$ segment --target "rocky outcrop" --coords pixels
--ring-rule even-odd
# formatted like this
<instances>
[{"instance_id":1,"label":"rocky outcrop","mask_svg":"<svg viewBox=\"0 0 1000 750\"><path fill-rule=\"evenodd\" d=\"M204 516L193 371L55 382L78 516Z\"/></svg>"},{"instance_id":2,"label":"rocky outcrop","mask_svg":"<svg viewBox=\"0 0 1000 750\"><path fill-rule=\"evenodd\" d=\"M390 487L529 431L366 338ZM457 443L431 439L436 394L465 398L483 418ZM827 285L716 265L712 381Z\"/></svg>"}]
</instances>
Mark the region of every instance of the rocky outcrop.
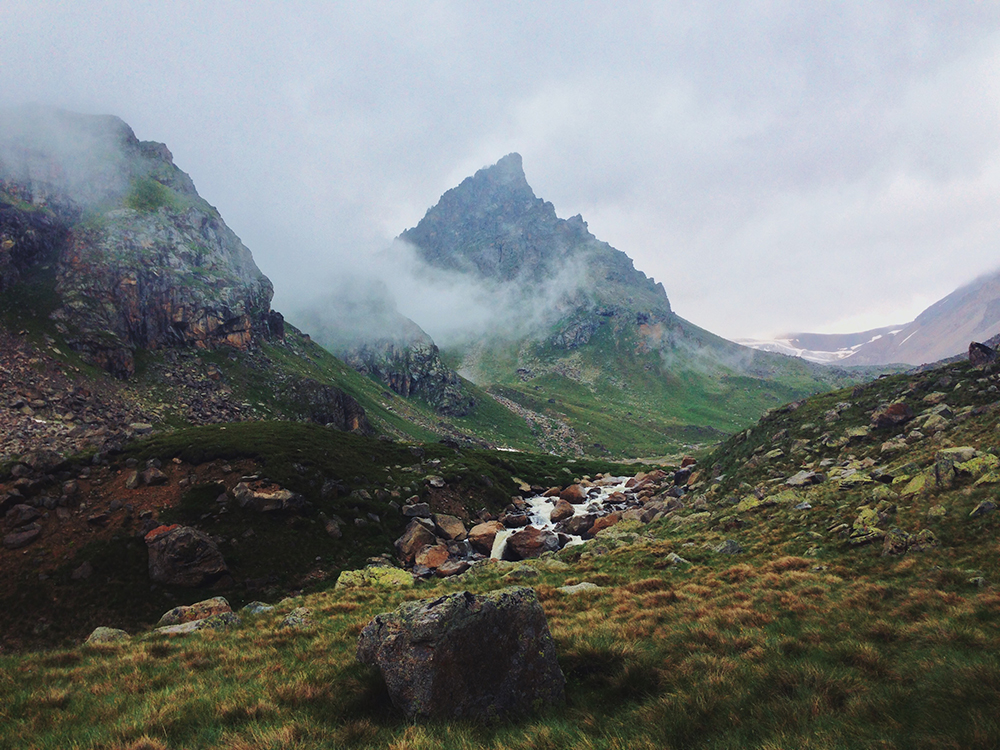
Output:
<instances>
[{"instance_id":1,"label":"rocky outcrop","mask_svg":"<svg viewBox=\"0 0 1000 750\"><path fill-rule=\"evenodd\" d=\"M43 262L55 260L66 244L68 233L67 227L46 212L27 210L22 202L18 201L21 206L13 205L3 199L16 200L16 187L0 181L0 293L20 281L27 270Z\"/></svg>"},{"instance_id":2,"label":"rocky outcrop","mask_svg":"<svg viewBox=\"0 0 1000 750\"><path fill-rule=\"evenodd\" d=\"M178 346L247 348L256 340L270 335L270 302L273 292L270 281L257 269L249 252L220 218L198 205L182 211L166 206L150 213L124 208L108 212L97 226L74 228L69 248L60 259L57 288L64 304L53 314L73 347L106 370L125 377L134 373L134 350Z\"/></svg>"},{"instance_id":3,"label":"rocky outcrop","mask_svg":"<svg viewBox=\"0 0 1000 750\"><path fill-rule=\"evenodd\" d=\"M565 680L556 660L555 648L543 611L533 589L521 587L501 590L478 596L464 591L432 600L405 603L393 612L376 616L359 635L357 660L380 669L393 703L409 717L492 719L517 716L564 700Z\"/></svg>"},{"instance_id":4,"label":"rocky outcrop","mask_svg":"<svg viewBox=\"0 0 1000 750\"><path fill-rule=\"evenodd\" d=\"M998 355L997 351L991 347L985 344L976 342L971 342L968 351L968 357L971 364L977 367L982 367L993 362L997 359Z\"/></svg>"},{"instance_id":5,"label":"rocky outcrop","mask_svg":"<svg viewBox=\"0 0 1000 750\"><path fill-rule=\"evenodd\" d=\"M373 376L385 383L395 392L404 397L418 396L424 399L438 412L450 416L464 416L474 408L475 400L466 393L460 377L442 361L438 347L428 338L419 338L406 342L399 342L383 338L359 344L352 348L339 352L343 359L361 373Z\"/></svg>"},{"instance_id":6,"label":"rocky outcrop","mask_svg":"<svg viewBox=\"0 0 1000 750\"><path fill-rule=\"evenodd\" d=\"M371 425L363 408L354 398L338 388L320 382L311 378L292 378L281 390L281 396L295 403L310 421L348 431L366 435L372 435L376 432Z\"/></svg>"},{"instance_id":7,"label":"rocky outcrop","mask_svg":"<svg viewBox=\"0 0 1000 750\"><path fill-rule=\"evenodd\" d=\"M206 348L226 345L244 350L262 337L280 334L281 326L270 310L272 284L257 268L250 253L209 204L198 195L190 178L173 164L171 152L162 143L140 142L126 124L115 117L92 117L43 108L24 108L0 113L0 289L18 280L25 268L48 256L55 264L59 306L52 315L69 344L90 361L121 377L134 373L134 350L182 346Z\"/></svg>"}]
</instances>

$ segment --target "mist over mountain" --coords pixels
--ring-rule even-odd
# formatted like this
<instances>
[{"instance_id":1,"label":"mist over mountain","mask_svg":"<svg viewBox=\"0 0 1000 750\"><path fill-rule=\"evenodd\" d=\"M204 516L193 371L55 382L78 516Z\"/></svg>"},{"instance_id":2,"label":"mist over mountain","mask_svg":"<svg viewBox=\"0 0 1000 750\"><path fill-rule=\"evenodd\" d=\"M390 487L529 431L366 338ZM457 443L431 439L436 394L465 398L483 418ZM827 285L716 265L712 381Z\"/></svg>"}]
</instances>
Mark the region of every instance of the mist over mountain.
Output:
<instances>
[{"instance_id":1,"label":"mist over mountain","mask_svg":"<svg viewBox=\"0 0 1000 750\"><path fill-rule=\"evenodd\" d=\"M456 383L459 374L527 421L543 445L563 452L636 455L685 442L700 442L731 431L768 408L843 380L843 375L789 358L744 348L684 320L673 311L663 286L637 269L627 254L594 237L581 215L561 220L552 204L535 195L526 178L520 156L513 152L446 191L415 227L405 230L391 247L374 257L365 274L347 273L334 292L296 314L324 345L365 373L375 375L399 394L407 393L411 383ZM457 374L453 380L437 365L441 361ZM431 345L440 360L421 356ZM442 413L462 414L447 404ZM426 331L433 343L417 334Z\"/></svg>"}]
</instances>

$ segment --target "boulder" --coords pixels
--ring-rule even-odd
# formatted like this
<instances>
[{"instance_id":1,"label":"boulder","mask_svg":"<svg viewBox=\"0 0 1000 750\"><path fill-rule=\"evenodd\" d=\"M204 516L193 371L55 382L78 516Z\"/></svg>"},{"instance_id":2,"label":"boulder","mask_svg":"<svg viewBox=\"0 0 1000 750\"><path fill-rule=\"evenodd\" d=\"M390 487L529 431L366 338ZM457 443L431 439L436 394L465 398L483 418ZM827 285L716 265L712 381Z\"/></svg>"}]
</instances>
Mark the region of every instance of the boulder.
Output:
<instances>
[{"instance_id":1,"label":"boulder","mask_svg":"<svg viewBox=\"0 0 1000 750\"><path fill-rule=\"evenodd\" d=\"M420 550L415 556L414 563L417 566L422 566L434 570L449 560L449 551L447 545L440 543L433 545L427 545Z\"/></svg>"},{"instance_id":2,"label":"boulder","mask_svg":"<svg viewBox=\"0 0 1000 750\"><path fill-rule=\"evenodd\" d=\"M603 587L589 582L581 582L581 583L570 585L565 585L556 589L561 593L570 595L599 590Z\"/></svg>"},{"instance_id":3,"label":"boulder","mask_svg":"<svg viewBox=\"0 0 1000 750\"><path fill-rule=\"evenodd\" d=\"M151 466L143 471L141 474L142 483L149 486L154 486L166 484L169 480L169 477L163 472L159 468Z\"/></svg>"},{"instance_id":4,"label":"boulder","mask_svg":"<svg viewBox=\"0 0 1000 750\"><path fill-rule=\"evenodd\" d=\"M149 554L148 570L151 580L168 586L199 587L215 583L228 574L228 568L215 542L206 534L190 527L173 525L156 527L145 536Z\"/></svg>"},{"instance_id":5,"label":"boulder","mask_svg":"<svg viewBox=\"0 0 1000 750\"><path fill-rule=\"evenodd\" d=\"M37 523L32 523L22 527L21 526L19 531L8 534L3 538L3 546L7 549L17 549L26 546L41 536L41 528Z\"/></svg>"},{"instance_id":6,"label":"boulder","mask_svg":"<svg viewBox=\"0 0 1000 750\"><path fill-rule=\"evenodd\" d=\"M785 480L785 485L795 487L822 483L825 479L825 475L817 472L805 470L801 470L794 475Z\"/></svg>"},{"instance_id":7,"label":"boulder","mask_svg":"<svg viewBox=\"0 0 1000 750\"><path fill-rule=\"evenodd\" d=\"M995 503L989 500L979 502L974 509L970 513L970 517L975 518L987 515L995 511L997 507Z\"/></svg>"},{"instance_id":8,"label":"boulder","mask_svg":"<svg viewBox=\"0 0 1000 750\"><path fill-rule=\"evenodd\" d=\"M341 572L336 583L335 589L372 587L375 588L411 588L413 584L413 577L408 571L398 568L381 565L376 566L369 566L361 570L349 570Z\"/></svg>"},{"instance_id":9,"label":"boulder","mask_svg":"<svg viewBox=\"0 0 1000 750\"><path fill-rule=\"evenodd\" d=\"M232 611L228 601L223 597L215 597L190 605L176 607L163 614L157 624L158 627L180 624L202 619L214 615Z\"/></svg>"},{"instance_id":10,"label":"boulder","mask_svg":"<svg viewBox=\"0 0 1000 750\"><path fill-rule=\"evenodd\" d=\"M488 521L476 525L469 531L468 540L474 549L483 554L488 555L491 553L497 532L504 530L504 525L497 521Z\"/></svg>"},{"instance_id":11,"label":"boulder","mask_svg":"<svg viewBox=\"0 0 1000 750\"><path fill-rule=\"evenodd\" d=\"M713 552L720 554L727 554L732 555L737 554L741 554L743 550L742 546L737 542L733 540L726 540L713 548Z\"/></svg>"},{"instance_id":12,"label":"boulder","mask_svg":"<svg viewBox=\"0 0 1000 750\"><path fill-rule=\"evenodd\" d=\"M977 456L977 450L970 446L964 446L944 449L938 452L935 460L934 473L936 484L940 487L946 488L951 487L956 476L956 465L970 461Z\"/></svg>"},{"instance_id":13,"label":"boulder","mask_svg":"<svg viewBox=\"0 0 1000 750\"><path fill-rule=\"evenodd\" d=\"M996 350L985 344L977 342L971 342L968 351L968 357L971 364L976 367L981 367L990 363L996 360L998 355Z\"/></svg>"},{"instance_id":14,"label":"boulder","mask_svg":"<svg viewBox=\"0 0 1000 750\"><path fill-rule=\"evenodd\" d=\"M23 526L36 520L42 516L42 511L37 508L24 504L17 504L5 513L5 522L9 528L15 528Z\"/></svg>"},{"instance_id":15,"label":"boulder","mask_svg":"<svg viewBox=\"0 0 1000 750\"><path fill-rule=\"evenodd\" d=\"M518 718L532 710L564 701L565 679L556 660L555 647L541 606L532 588L517 587L476 595L463 591L434 599L405 603L393 612L376 616L362 631L358 639L357 660L380 669L393 704L411 718L419 717L481 719Z\"/></svg>"},{"instance_id":16,"label":"boulder","mask_svg":"<svg viewBox=\"0 0 1000 750\"><path fill-rule=\"evenodd\" d=\"M443 578L458 575L468 570L470 566L470 562L463 560L448 560L433 571L436 577Z\"/></svg>"},{"instance_id":17,"label":"boulder","mask_svg":"<svg viewBox=\"0 0 1000 750\"><path fill-rule=\"evenodd\" d=\"M558 523L558 522L573 516L575 512L572 504L567 501L560 498L556 503L554 508L551 513L550 517L551 523Z\"/></svg>"},{"instance_id":18,"label":"boulder","mask_svg":"<svg viewBox=\"0 0 1000 750\"><path fill-rule=\"evenodd\" d=\"M98 644L111 643L129 640L130 638L129 634L123 630L101 626L96 628L84 642L88 644Z\"/></svg>"},{"instance_id":19,"label":"boulder","mask_svg":"<svg viewBox=\"0 0 1000 750\"><path fill-rule=\"evenodd\" d=\"M282 619L278 626L278 629L293 628L307 628L312 627L315 623L312 617L311 610L305 607L300 607L294 609Z\"/></svg>"},{"instance_id":20,"label":"boulder","mask_svg":"<svg viewBox=\"0 0 1000 750\"><path fill-rule=\"evenodd\" d=\"M265 513L282 511L287 512L301 512L305 507L305 501L303 497L278 485L261 482L255 482L251 484L240 482L233 490L234 495L241 508Z\"/></svg>"},{"instance_id":21,"label":"boulder","mask_svg":"<svg viewBox=\"0 0 1000 750\"><path fill-rule=\"evenodd\" d=\"M538 557L545 552L556 551L561 547L558 535L550 531L545 531L529 526L513 534L508 538L504 555L504 559L515 560L520 560Z\"/></svg>"},{"instance_id":22,"label":"boulder","mask_svg":"<svg viewBox=\"0 0 1000 750\"><path fill-rule=\"evenodd\" d=\"M595 536L601 531L609 528L617 524L622 518L622 512L618 511L596 518L588 532L591 537Z\"/></svg>"},{"instance_id":23,"label":"boulder","mask_svg":"<svg viewBox=\"0 0 1000 750\"><path fill-rule=\"evenodd\" d=\"M403 505L401 510L404 517L408 517L411 518L416 517L431 518L431 513L430 508L428 503L414 503Z\"/></svg>"},{"instance_id":24,"label":"boulder","mask_svg":"<svg viewBox=\"0 0 1000 750\"><path fill-rule=\"evenodd\" d=\"M587 489L579 484L573 484L562 490L559 494L560 498L572 504L581 504L587 501L588 498Z\"/></svg>"},{"instance_id":25,"label":"boulder","mask_svg":"<svg viewBox=\"0 0 1000 750\"><path fill-rule=\"evenodd\" d=\"M455 516L440 514L434 514L432 518L439 536L447 540L455 540L460 541L468 538L468 533L462 520Z\"/></svg>"},{"instance_id":26,"label":"boulder","mask_svg":"<svg viewBox=\"0 0 1000 750\"><path fill-rule=\"evenodd\" d=\"M417 519L412 519L402 537L396 540L395 547L401 560L408 564L413 564L415 556L424 546L437 544L437 537Z\"/></svg>"},{"instance_id":27,"label":"boulder","mask_svg":"<svg viewBox=\"0 0 1000 750\"><path fill-rule=\"evenodd\" d=\"M240 618L234 612L224 612L199 619L173 625L155 628L152 633L173 636L182 636L205 629L221 630L241 624Z\"/></svg>"},{"instance_id":28,"label":"boulder","mask_svg":"<svg viewBox=\"0 0 1000 750\"><path fill-rule=\"evenodd\" d=\"M507 528L522 528L530 525L531 520L528 513L518 512L516 513L506 513L501 516L501 523Z\"/></svg>"},{"instance_id":29,"label":"boulder","mask_svg":"<svg viewBox=\"0 0 1000 750\"><path fill-rule=\"evenodd\" d=\"M880 429L898 426L914 418L914 413L910 406L905 403L899 402L875 409L871 416L871 426L876 429Z\"/></svg>"},{"instance_id":30,"label":"boulder","mask_svg":"<svg viewBox=\"0 0 1000 750\"><path fill-rule=\"evenodd\" d=\"M563 521L556 527L557 531L576 536L586 536L590 531L597 517L595 514L585 514L581 515L576 515Z\"/></svg>"}]
</instances>

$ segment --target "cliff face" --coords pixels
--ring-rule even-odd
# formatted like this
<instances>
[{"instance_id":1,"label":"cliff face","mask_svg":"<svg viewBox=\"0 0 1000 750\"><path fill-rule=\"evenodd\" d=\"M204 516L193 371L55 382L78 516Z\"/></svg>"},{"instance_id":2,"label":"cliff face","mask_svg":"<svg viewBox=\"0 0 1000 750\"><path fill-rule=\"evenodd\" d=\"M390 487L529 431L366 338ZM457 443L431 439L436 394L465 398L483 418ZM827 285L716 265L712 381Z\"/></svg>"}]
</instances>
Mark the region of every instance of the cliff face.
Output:
<instances>
[{"instance_id":1,"label":"cliff face","mask_svg":"<svg viewBox=\"0 0 1000 750\"><path fill-rule=\"evenodd\" d=\"M465 392L460 378L454 371L447 367L441 359L438 347L429 340L415 340L402 345L387 339L381 339L356 346L341 355L344 360L361 373L371 375L385 383L395 392L403 397L418 396L424 399L439 413L450 416L463 416L469 413L475 405L475 400Z\"/></svg>"},{"instance_id":2,"label":"cliff face","mask_svg":"<svg viewBox=\"0 0 1000 750\"><path fill-rule=\"evenodd\" d=\"M89 360L120 377L134 373L134 350L178 346L247 348L262 337L281 334L281 317L270 312L272 285L255 264L251 254L208 203L199 196L190 178L175 166L166 145L139 141L130 128L118 118L90 116L33 108L0 113L0 281L0 287L18 280L30 266L54 264L60 305L52 316L70 344Z\"/></svg>"},{"instance_id":3,"label":"cliff face","mask_svg":"<svg viewBox=\"0 0 1000 750\"><path fill-rule=\"evenodd\" d=\"M399 313L384 286L370 285L358 287L345 284L318 306L305 314L305 322L312 337L322 346L340 358L360 373L374 377L405 398L416 396L430 404L438 413L450 416L465 416L475 407L475 399L468 393L457 373L444 363L434 342L416 323Z\"/></svg>"}]
</instances>

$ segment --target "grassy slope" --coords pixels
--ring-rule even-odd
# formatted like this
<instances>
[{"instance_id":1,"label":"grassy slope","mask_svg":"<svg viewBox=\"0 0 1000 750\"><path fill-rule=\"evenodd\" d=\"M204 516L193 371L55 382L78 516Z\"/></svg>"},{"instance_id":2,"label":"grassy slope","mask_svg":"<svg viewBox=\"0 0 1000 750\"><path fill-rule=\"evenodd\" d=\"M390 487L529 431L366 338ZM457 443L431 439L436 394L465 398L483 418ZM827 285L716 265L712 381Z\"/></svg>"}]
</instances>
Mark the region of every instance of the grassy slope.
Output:
<instances>
[{"instance_id":1,"label":"grassy slope","mask_svg":"<svg viewBox=\"0 0 1000 750\"><path fill-rule=\"evenodd\" d=\"M907 495L902 480L893 485L824 483L798 492L813 508L798 511L790 501L738 513L734 501L827 457L848 467L870 458L897 476L928 474L937 450L952 444L997 450L998 404L979 374L963 366L928 375L888 378L865 389L817 396L795 411L776 412L714 456L728 477L672 518L643 527L620 525L584 547L573 547L557 556L565 565L537 560L534 585L545 608L567 680L567 703L506 724L479 726L465 722L409 723L391 708L377 673L354 662L356 635L372 616L408 598L432 597L453 590L485 591L506 585L504 566L487 566L458 580L433 583L408 592L341 589L283 602L276 613L250 618L229 633L207 633L181 641L148 639L117 646L83 647L0 659L0 747L167 747L546 748L992 748L1000 739L996 701L1000 691L1000 598L992 582L1000 579L996 543L1000 512L970 519L975 503L996 496L1000 475L977 485L972 477ZM835 439L861 425L874 405L901 397L920 407L942 377L948 377L949 403L959 414L939 437L917 440L906 453L882 457L881 442L907 429L879 431L845 445L821 445L812 426L838 401L853 404L822 430ZM878 486L894 491L892 522L908 531L932 529L940 545L898 556L881 555L881 545L854 547L836 528L875 501ZM301 604L311 608L317 624L303 630L278 629L281 615ZM559 593L555 587L586 580L603 588L576 596ZM805 433L816 447L793 454L784 441ZM744 547L739 555L716 554L711 548L726 538ZM776 445L790 450L762 463L747 460ZM670 565L671 551L690 562ZM936 505L946 508L945 516L927 515Z\"/></svg>"},{"instance_id":2,"label":"grassy slope","mask_svg":"<svg viewBox=\"0 0 1000 750\"><path fill-rule=\"evenodd\" d=\"M570 352L535 342L495 343L448 353L450 364L462 361L477 382L530 410L570 424L587 454L620 457L651 456L710 443L752 424L764 411L852 379L835 370L821 370L790 358L760 357L759 375L746 375L716 362L680 354L671 361L659 351L645 351L633 333L616 331L609 325L600 327L588 344ZM516 374L519 367L529 370L532 375L524 379Z\"/></svg>"}]
</instances>

